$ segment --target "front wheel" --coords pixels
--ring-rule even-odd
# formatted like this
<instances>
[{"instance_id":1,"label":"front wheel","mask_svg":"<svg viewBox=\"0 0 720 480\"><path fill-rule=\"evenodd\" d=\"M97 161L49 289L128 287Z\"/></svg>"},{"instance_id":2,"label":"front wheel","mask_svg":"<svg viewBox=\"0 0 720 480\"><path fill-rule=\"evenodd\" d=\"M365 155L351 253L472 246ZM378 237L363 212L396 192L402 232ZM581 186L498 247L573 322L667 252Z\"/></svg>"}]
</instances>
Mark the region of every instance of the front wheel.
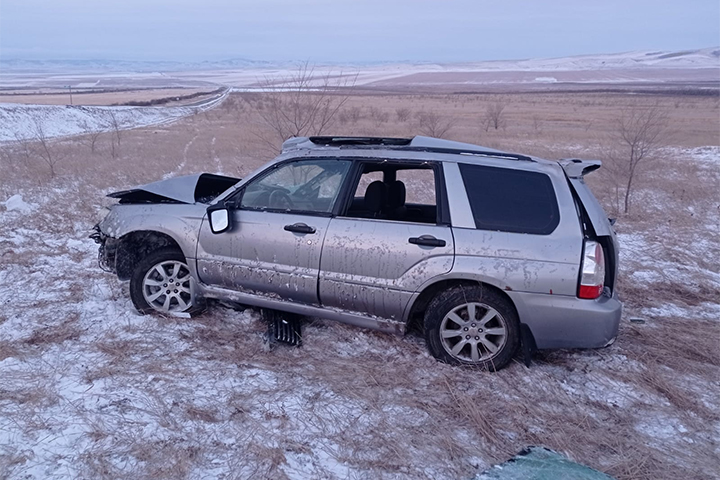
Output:
<instances>
[{"instance_id":1,"label":"front wheel","mask_svg":"<svg viewBox=\"0 0 720 480\"><path fill-rule=\"evenodd\" d=\"M167 314L188 313L194 313L195 310L190 286L191 280L191 274L181 251L174 248L163 248L153 252L138 262L133 271L130 281L130 295L134 305L140 313L145 314L156 311Z\"/></svg>"},{"instance_id":2,"label":"front wheel","mask_svg":"<svg viewBox=\"0 0 720 480\"><path fill-rule=\"evenodd\" d=\"M511 303L498 292L482 286L464 286L460 285L441 292L429 303L424 320L426 341L431 354L441 361L453 364L473 366L492 371L501 369L511 361L519 345L519 331L517 314Z\"/></svg>"}]
</instances>

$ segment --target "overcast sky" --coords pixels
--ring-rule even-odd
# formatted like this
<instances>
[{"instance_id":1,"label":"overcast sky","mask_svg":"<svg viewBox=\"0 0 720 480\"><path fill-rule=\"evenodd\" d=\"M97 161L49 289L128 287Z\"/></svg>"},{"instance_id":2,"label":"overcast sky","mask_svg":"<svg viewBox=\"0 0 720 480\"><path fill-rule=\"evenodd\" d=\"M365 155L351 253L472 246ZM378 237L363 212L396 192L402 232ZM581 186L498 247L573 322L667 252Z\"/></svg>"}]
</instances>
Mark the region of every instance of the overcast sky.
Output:
<instances>
[{"instance_id":1,"label":"overcast sky","mask_svg":"<svg viewBox=\"0 0 720 480\"><path fill-rule=\"evenodd\" d=\"M97 59L198 61L243 58L274 61L307 60L316 62L427 61L466 61L547 57L640 50L680 50L720 45L720 0L380 0L0 0L0 57L6 59Z\"/></svg>"}]
</instances>

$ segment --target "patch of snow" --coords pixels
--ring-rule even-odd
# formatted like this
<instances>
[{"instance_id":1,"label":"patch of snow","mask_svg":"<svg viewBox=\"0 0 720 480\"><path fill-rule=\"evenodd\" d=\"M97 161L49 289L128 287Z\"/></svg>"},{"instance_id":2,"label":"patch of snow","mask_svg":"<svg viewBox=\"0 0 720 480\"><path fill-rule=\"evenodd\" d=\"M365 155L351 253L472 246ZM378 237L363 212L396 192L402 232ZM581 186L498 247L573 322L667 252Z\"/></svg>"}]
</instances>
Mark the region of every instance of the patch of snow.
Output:
<instances>
[{"instance_id":1,"label":"patch of snow","mask_svg":"<svg viewBox=\"0 0 720 480\"><path fill-rule=\"evenodd\" d=\"M7 142L37 139L41 137L52 138L84 134L94 132L105 132L114 130L115 124L122 130L170 123L191 115L216 107L228 96L229 89L221 94L202 103L192 106L157 107L115 106L76 106L0 104L0 143Z\"/></svg>"},{"instance_id":2,"label":"patch of snow","mask_svg":"<svg viewBox=\"0 0 720 480\"><path fill-rule=\"evenodd\" d=\"M22 213L29 213L33 208L32 206L24 201L22 195L16 194L7 199L3 204L4 204L7 211L18 211Z\"/></svg>"}]
</instances>

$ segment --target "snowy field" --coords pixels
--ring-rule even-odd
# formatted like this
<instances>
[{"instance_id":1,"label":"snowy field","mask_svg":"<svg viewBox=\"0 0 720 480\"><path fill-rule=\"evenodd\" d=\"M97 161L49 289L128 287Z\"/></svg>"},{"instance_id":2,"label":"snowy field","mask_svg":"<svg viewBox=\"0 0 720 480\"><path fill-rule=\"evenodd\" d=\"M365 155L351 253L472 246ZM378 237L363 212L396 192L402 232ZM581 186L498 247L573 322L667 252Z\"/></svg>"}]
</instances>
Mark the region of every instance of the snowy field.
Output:
<instances>
[{"instance_id":1,"label":"snowy field","mask_svg":"<svg viewBox=\"0 0 720 480\"><path fill-rule=\"evenodd\" d=\"M233 143L235 117L224 119L219 111L183 119L162 128L126 132L120 158L90 157L97 171L66 166L65 175L36 181L22 171L0 178L0 469L0 479L110 478L435 479L469 478L529 445L543 445L621 479L717 478L720 453L720 361L716 351L720 331L720 194L720 146L668 147L666 160L639 187L636 203L644 205L641 213L621 219L617 224L622 250L620 287L626 307L619 338L613 346L601 350L540 352L529 370L519 360L495 375L438 363L427 353L423 340L414 335L401 338L311 318L304 329L304 347L264 349L261 338L266 328L256 310L237 311L218 305L194 319L140 316L133 312L126 285L97 267L97 246L87 237L101 207L113 202L103 195L147 176L205 170L243 171L242 156L256 153ZM88 155L82 143L65 139L66 161ZM175 155L155 153L163 141L175 147ZM136 174L147 157L155 162ZM570 151L577 147L557 144L556 149Z\"/></svg>"},{"instance_id":2,"label":"snowy field","mask_svg":"<svg viewBox=\"0 0 720 480\"><path fill-rule=\"evenodd\" d=\"M417 86L434 86L471 87L475 85L540 85L561 82L606 84L631 83L695 82L700 81L717 84L720 67L720 49L714 47L687 51L639 51L554 58L527 59L462 63L409 63L321 64L313 66L314 71L320 78L324 75L345 75L356 87L380 89ZM1 63L0 87L13 88L104 88L156 88L160 86L206 87L212 85L220 85L254 91L264 86L267 79L292 75L302 62L278 63L256 62L239 59L198 64L175 62L41 62L10 60Z\"/></svg>"},{"instance_id":3,"label":"snowy field","mask_svg":"<svg viewBox=\"0 0 720 480\"><path fill-rule=\"evenodd\" d=\"M97 132L108 132L117 128L121 130L171 123L185 117L214 108L220 104L229 94L227 90L220 94L194 106L158 107L118 106L83 106L29 105L0 103L0 143L60 137Z\"/></svg>"}]
</instances>

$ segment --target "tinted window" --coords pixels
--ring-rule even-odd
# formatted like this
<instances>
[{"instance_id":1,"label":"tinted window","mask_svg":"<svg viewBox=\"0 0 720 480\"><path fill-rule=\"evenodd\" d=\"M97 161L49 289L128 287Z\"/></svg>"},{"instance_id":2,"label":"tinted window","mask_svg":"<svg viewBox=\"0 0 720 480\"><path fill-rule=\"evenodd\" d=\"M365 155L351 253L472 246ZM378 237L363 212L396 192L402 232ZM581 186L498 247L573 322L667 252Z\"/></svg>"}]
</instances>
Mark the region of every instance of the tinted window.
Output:
<instances>
[{"instance_id":1,"label":"tinted window","mask_svg":"<svg viewBox=\"0 0 720 480\"><path fill-rule=\"evenodd\" d=\"M478 229L537 234L550 234L559 223L559 212L551 179L545 174L525 171L466 164L460 164L460 169L468 196L476 225Z\"/></svg>"}]
</instances>

